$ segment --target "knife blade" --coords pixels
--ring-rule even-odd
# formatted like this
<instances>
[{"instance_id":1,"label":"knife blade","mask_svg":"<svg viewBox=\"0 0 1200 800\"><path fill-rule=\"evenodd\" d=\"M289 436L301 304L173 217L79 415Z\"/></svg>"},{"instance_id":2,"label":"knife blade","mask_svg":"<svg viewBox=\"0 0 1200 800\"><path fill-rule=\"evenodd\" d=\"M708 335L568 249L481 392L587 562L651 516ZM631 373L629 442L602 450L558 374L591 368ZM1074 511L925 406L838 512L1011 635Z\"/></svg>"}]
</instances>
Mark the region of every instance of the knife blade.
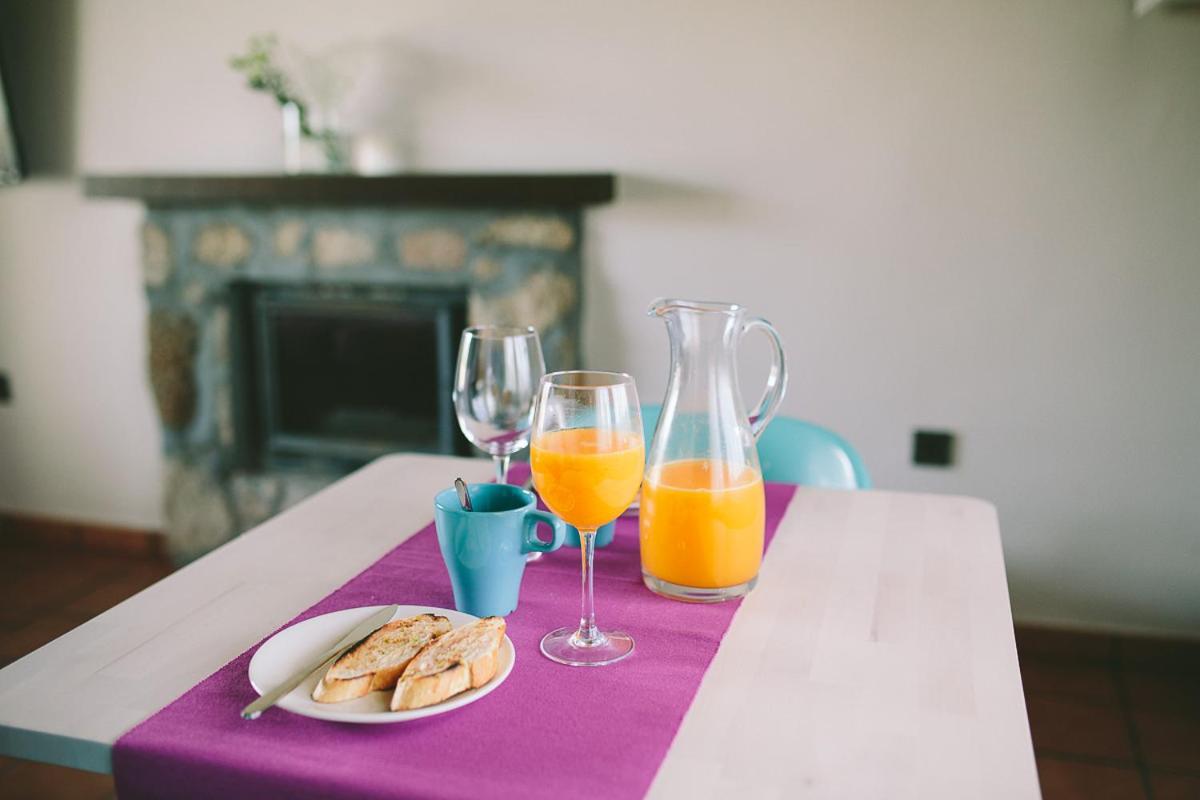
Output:
<instances>
[{"instance_id":1,"label":"knife blade","mask_svg":"<svg viewBox=\"0 0 1200 800\"><path fill-rule=\"evenodd\" d=\"M326 666L351 646L391 620L400 607L392 604L380 610L355 627L314 661L307 664L283 682L248 705L240 712L243 719L251 720L257 719L263 711L274 705L283 697L306 680L310 675Z\"/></svg>"}]
</instances>

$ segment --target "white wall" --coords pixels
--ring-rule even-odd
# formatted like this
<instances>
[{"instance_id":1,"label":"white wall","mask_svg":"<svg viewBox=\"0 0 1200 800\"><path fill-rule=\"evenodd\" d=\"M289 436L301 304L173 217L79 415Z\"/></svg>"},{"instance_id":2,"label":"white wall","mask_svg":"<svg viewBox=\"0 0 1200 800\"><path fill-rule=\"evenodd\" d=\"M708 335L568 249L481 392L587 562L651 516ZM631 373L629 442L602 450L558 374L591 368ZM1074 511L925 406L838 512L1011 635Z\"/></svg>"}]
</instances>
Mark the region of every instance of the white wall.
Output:
<instances>
[{"instance_id":1,"label":"white wall","mask_svg":"<svg viewBox=\"0 0 1200 800\"><path fill-rule=\"evenodd\" d=\"M14 397L12 406L0 405L0 509L29 511L67 519L88 519L148 527L159 524L160 469L155 411L144 378L145 352L142 333L145 305L136 268L139 256L136 234L140 213L122 205L85 205L76 187L67 182L41 181L13 190L0 190L0 367L10 375Z\"/></svg>"},{"instance_id":2,"label":"white wall","mask_svg":"<svg viewBox=\"0 0 1200 800\"><path fill-rule=\"evenodd\" d=\"M880 487L983 495L999 505L1015 610L1021 618L1148 630L1200 631L1200 507L1191 496L1200 462L1200 14L1131 18L1125 0L711 3L369 2L106 2L84 2L80 14L78 157L84 171L272 170L280 167L276 112L268 99L246 92L225 63L251 33L271 30L310 49L386 37L407 43L420 56L422 93L415 98L420 166L432 169L606 169L623 175L619 202L590 216L587 345L591 364L629 369L650 400L664 389L665 333L642 312L656 294L738 299L776 322L786 338L795 375L785 411L829 424L860 446ZM143 303L137 284L137 209L128 203L82 202L69 186L30 186L0 193L0 367L11 371L18 402L0 410L0 506L147 524L156 522L160 478L142 345ZM910 432L916 425L947 427L960 433L960 463L950 471L918 470L907 464Z\"/></svg>"}]
</instances>

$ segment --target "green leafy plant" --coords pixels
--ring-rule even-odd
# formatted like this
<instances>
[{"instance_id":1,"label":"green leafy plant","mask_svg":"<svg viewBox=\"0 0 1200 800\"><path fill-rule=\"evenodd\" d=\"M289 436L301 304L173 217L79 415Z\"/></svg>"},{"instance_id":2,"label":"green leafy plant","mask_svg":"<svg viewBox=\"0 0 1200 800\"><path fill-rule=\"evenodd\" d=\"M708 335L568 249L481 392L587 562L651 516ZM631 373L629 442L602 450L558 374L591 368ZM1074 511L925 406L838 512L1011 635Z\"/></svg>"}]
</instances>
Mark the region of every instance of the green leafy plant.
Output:
<instances>
[{"instance_id":1,"label":"green leafy plant","mask_svg":"<svg viewBox=\"0 0 1200 800\"><path fill-rule=\"evenodd\" d=\"M300 133L303 137L319 141L330 167L344 167L344 156L336 134L330 130L315 131L310 124L310 116L307 102L298 95L286 73L277 65L275 57L278 40L273 34L251 36L245 54L230 58L230 66L235 70L244 74L250 89L270 93L281 107L292 105L297 109Z\"/></svg>"}]
</instances>

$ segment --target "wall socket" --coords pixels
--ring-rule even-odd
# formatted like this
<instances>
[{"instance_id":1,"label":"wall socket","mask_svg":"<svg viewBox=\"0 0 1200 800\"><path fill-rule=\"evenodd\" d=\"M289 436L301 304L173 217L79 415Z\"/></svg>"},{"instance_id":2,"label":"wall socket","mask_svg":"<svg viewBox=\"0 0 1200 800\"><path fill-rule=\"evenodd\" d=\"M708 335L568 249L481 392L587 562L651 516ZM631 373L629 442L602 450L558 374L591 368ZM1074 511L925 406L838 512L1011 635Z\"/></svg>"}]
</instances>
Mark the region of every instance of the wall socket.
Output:
<instances>
[{"instance_id":1,"label":"wall socket","mask_svg":"<svg viewBox=\"0 0 1200 800\"><path fill-rule=\"evenodd\" d=\"M3 372L0 372L0 404L7 404L11 402L11 388L9 379L7 374Z\"/></svg>"},{"instance_id":2,"label":"wall socket","mask_svg":"<svg viewBox=\"0 0 1200 800\"><path fill-rule=\"evenodd\" d=\"M955 436L952 432L946 431L924 430L919 429L914 432L912 458L914 464L924 466L949 467L954 463L955 449Z\"/></svg>"}]
</instances>

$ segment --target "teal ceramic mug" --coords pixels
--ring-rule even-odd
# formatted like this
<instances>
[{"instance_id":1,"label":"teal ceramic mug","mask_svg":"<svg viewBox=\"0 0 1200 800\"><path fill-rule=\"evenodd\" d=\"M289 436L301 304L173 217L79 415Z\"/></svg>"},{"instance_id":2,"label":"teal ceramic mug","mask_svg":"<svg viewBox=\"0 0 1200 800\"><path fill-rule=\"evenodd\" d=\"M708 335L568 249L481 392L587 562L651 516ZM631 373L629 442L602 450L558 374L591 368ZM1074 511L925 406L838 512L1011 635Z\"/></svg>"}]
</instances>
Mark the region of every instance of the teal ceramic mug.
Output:
<instances>
[{"instance_id":1,"label":"teal ceramic mug","mask_svg":"<svg viewBox=\"0 0 1200 800\"><path fill-rule=\"evenodd\" d=\"M567 525L549 512L537 509L535 496L517 486L501 484L470 484L469 489L473 511L463 511L454 488L440 492L435 499L435 523L440 548L451 582L457 610L481 617L507 615L516 609L527 553L557 550L564 543ZM552 540L546 543L538 538L536 530L539 522L552 526Z\"/></svg>"}]
</instances>

